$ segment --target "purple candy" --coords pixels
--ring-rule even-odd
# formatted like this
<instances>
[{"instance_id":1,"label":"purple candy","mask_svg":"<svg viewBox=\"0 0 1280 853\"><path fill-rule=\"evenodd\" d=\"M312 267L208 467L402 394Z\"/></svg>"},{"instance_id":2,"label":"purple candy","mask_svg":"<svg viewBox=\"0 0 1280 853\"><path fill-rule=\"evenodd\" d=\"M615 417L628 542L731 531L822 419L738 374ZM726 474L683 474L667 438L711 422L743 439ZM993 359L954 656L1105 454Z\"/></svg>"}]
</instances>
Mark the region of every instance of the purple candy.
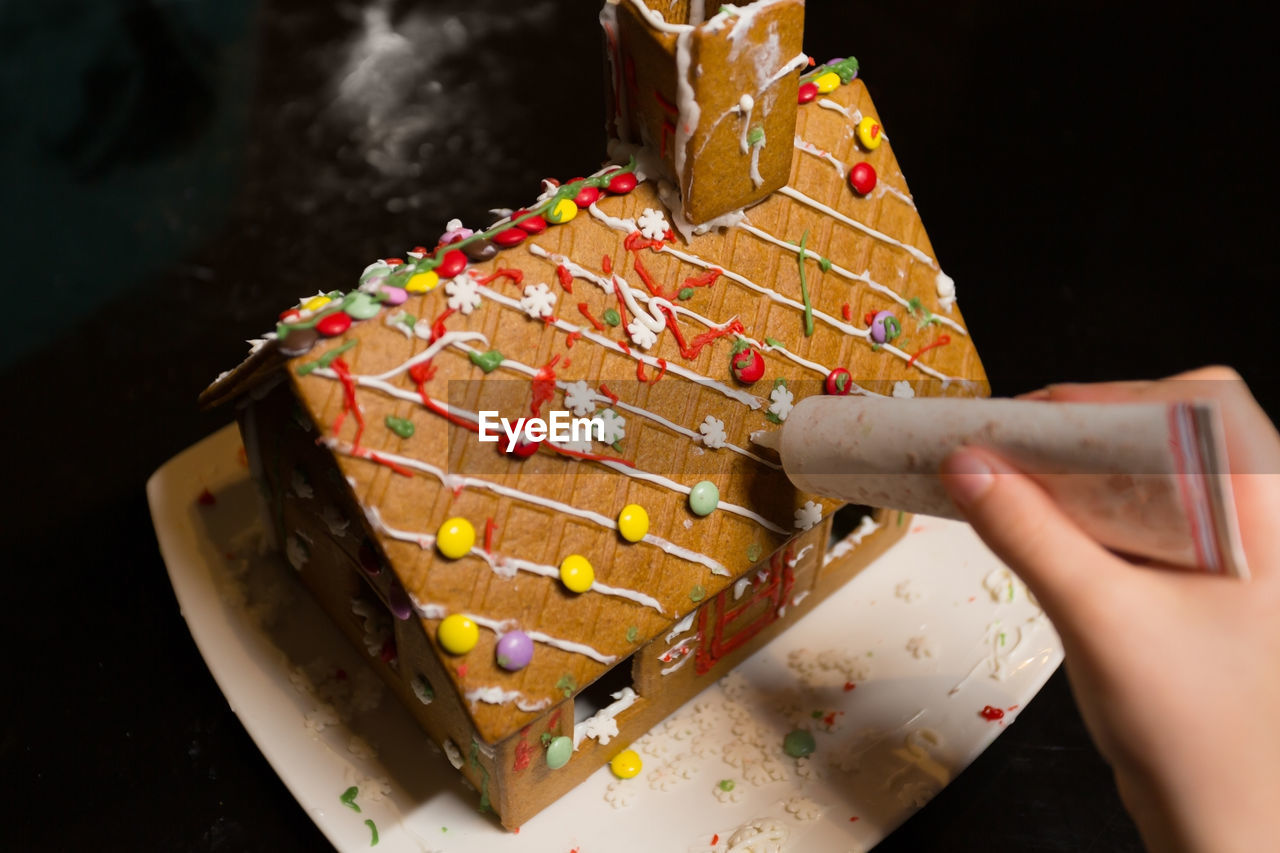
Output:
<instances>
[{"instance_id":1,"label":"purple candy","mask_svg":"<svg viewBox=\"0 0 1280 853\"><path fill-rule=\"evenodd\" d=\"M900 329L895 316L889 311L880 311L873 318L870 328L871 339L878 344L882 344L897 337ZM885 326L888 320L893 320L892 327L896 331L892 331Z\"/></svg>"},{"instance_id":2,"label":"purple candy","mask_svg":"<svg viewBox=\"0 0 1280 853\"><path fill-rule=\"evenodd\" d=\"M388 605L395 618L401 621L409 619L414 614L412 603L408 595L398 582L393 581L388 587Z\"/></svg>"},{"instance_id":3,"label":"purple candy","mask_svg":"<svg viewBox=\"0 0 1280 853\"><path fill-rule=\"evenodd\" d=\"M386 305L396 306L405 302L408 297L408 293L404 289L387 285L383 285L380 289L382 294L382 300Z\"/></svg>"},{"instance_id":4,"label":"purple candy","mask_svg":"<svg viewBox=\"0 0 1280 853\"><path fill-rule=\"evenodd\" d=\"M528 635L519 630L512 630L502 635L496 646L496 657L498 665L509 671L517 671L528 665L532 658L534 649L533 642Z\"/></svg>"}]
</instances>

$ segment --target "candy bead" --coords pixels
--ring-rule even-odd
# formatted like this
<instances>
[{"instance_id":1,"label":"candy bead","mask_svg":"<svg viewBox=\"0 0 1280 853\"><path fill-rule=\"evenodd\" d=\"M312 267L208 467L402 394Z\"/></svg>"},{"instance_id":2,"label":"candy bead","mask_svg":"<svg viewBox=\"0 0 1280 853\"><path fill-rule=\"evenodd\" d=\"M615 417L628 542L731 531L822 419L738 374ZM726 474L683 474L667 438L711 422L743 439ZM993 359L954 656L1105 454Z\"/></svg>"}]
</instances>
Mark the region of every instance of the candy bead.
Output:
<instances>
[{"instance_id":1,"label":"candy bead","mask_svg":"<svg viewBox=\"0 0 1280 853\"><path fill-rule=\"evenodd\" d=\"M842 82L839 74L833 71L827 71L816 78L812 81L819 93L823 94L827 94L838 88Z\"/></svg>"},{"instance_id":2,"label":"candy bead","mask_svg":"<svg viewBox=\"0 0 1280 853\"><path fill-rule=\"evenodd\" d=\"M529 664L535 651L532 639L526 634L519 630L512 630L502 635L496 645L496 659L499 666L509 671L518 671Z\"/></svg>"},{"instance_id":3,"label":"candy bead","mask_svg":"<svg viewBox=\"0 0 1280 853\"><path fill-rule=\"evenodd\" d=\"M783 742L783 750L789 756L795 758L802 758L810 755L815 751L816 743L812 733L802 729L795 729L786 735Z\"/></svg>"},{"instance_id":4,"label":"candy bead","mask_svg":"<svg viewBox=\"0 0 1280 853\"><path fill-rule=\"evenodd\" d=\"M523 437L517 439L515 446L509 451L507 450L508 442L504 440L498 442L498 448L500 453L507 456L523 459L533 456L537 451L541 443L536 441L531 441Z\"/></svg>"},{"instance_id":5,"label":"candy bead","mask_svg":"<svg viewBox=\"0 0 1280 853\"><path fill-rule=\"evenodd\" d=\"M610 763L610 767L615 776L621 779L632 779L640 773L643 765L640 756L636 751L628 749L615 756Z\"/></svg>"},{"instance_id":6,"label":"candy bead","mask_svg":"<svg viewBox=\"0 0 1280 853\"><path fill-rule=\"evenodd\" d=\"M318 340L319 334L312 328L296 328L289 331L286 336L278 339L278 349L281 354L291 358L306 354Z\"/></svg>"},{"instance_id":7,"label":"candy bead","mask_svg":"<svg viewBox=\"0 0 1280 853\"><path fill-rule=\"evenodd\" d=\"M880 123L874 118L868 116L861 119L856 127L856 135L859 142L867 151L875 150L881 142L882 130Z\"/></svg>"},{"instance_id":8,"label":"candy bead","mask_svg":"<svg viewBox=\"0 0 1280 853\"><path fill-rule=\"evenodd\" d=\"M477 624L469 617L463 614L455 613L444 618L439 625L437 631L437 639L442 648L447 652L454 655L463 655L472 650L478 642L479 632Z\"/></svg>"},{"instance_id":9,"label":"candy bead","mask_svg":"<svg viewBox=\"0 0 1280 853\"><path fill-rule=\"evenodd\" d=\"M560 736L552 739L548 745L546 755L546 762L549 769L556 770L567 764L572 755L573 749L572 739L566 736Z\"/></svg>"},{"instance_id":10,"label":"candy bead","mask_svg":"<svg viewBox=\"0 0 1280 853\"><path fill-rule=\"evenodd\" d=\"M703 480L696 484L692 489L689 495L689 507L697 516L707 516L716 509L719 499L718 487L710 481Z\"/></svg>"},{"instance_id":11,"label":"candy bead","mask_svg":"<svg viewBox=\"0 0 1280 853\"><path fill-rule=\"evenodd\" d=\"M578 208L572 199L565 198L561 198L555 202L547 213L546 220L552 224L561 224L566 223L575 218L578 212Z\"/></svg>"},{"instance_id":12,"label":"candy bead","mask_svg":"<svg viewBox=\"0 0 1280 853\"><path fill-rule=\"evenodd\" d=\"M295 322L301 318L301 314L298 308L291 308L283 311L278 315L278 319L280 322L287 323Z\"/></svg>"},{"instance_id":13,"label":"candy bead","mask_svg":"<svg viewBox=\"0 0 1280 853\"><path fill-rule=\"evenodd\" d=\"M574 203L580 208L586 208L597 201L601 194L598 188L591 186L584 186L574 199Z\"/></svg>"},{"instance_id":14,"label":"candy bead","mask_svg":"<svg viewBox=\"0 0 1280 853\"><path fill-rule=\"evenodd\" d=\"M309 311L315 311L323 307L331 302L330 296L322 295L318 295L311 298L302 304L301 309Z\"/></svg>"},{"instance_id":15,"label":"candy bead","mask_svg":"<svg viewBox=\"0 0 1280 853\"><path fill-rule=\"evenodd\" d=\"M387 305L396 306L404 303L408 298L408 294L405 289L387 285L383 285L380 289L380 295L383 303Z\"/></svg>"},{"instance_id":16,"label":"candy bead","mask_svg":"<svg viewBox=\"0 0 1280 853\"><path fill-rule=\"evenodd\" d=\"M637 542L643 539L649 529L649 518L646 510L638 504L630 504L625 506L619 514L617 521L620 534L628 542Z\"/></svg>"},{"instance_id":17,"label":"candy bead","mask_svg":"<svg viewBox=\"0 0 1280 853\"><path fill-rule=\"evenodd\" d=\"M327 337L333 337L344 333L351 327L352 317L342 311L338 311L325 316L318 321L314 328L320 334Z\"/></svg>"},{"instance_id":18,"label":"candy bead","mask_svg":"<svg viewBox=\"0 0 1280 853\"><path fill-rule=\"evenodd\" d=\"M437 531L436 542L437 548L444 557L451 559L457 559L470 552L475 543L476 535L474 528L466 518L454 517L446 520Z\"/></svg>"},{"instance_id":19,"label":"candy bead","mask_svg":"<svg viewBox=\"0 0 1280 853\"><path fill-rule=\"evenodd\" d=\"M535 215L518 223L517 227L529 234L538 234L544 232L548 226L547 222L541 215ZM529 212L522 210L513 215L517 218Z\"/></svg>"},{"instance_id":20,"label":"candy bead","mask_svg":"<svg viewBox=\"0 0 1280 853\"><path fill-rule=\"evenodd\" d=\"M818 87L812 82L807 82L799 86L798 95L798 104L806 104L814 101L818 94Z\"/></svg>"},{"instance_id":21,"label":"candy bead","mask_svg":"<svg viewBox=\"0 0 1280 853\"><path fill-rule=\"evenodd\" d=\"M343 310L353 319L364 320L377 315L381 310L381 305L369 294L359 291L352 295Z\"/></svg>"},{"instance_id":22,"label":"candy bead","mask_svg":"<svg viewBox=\"0 0 1280 853\"><path fill-rule=\"evenodd\" d=\"M870 332L872 340L879 345L895 340L901 333L901 326L895 315L888 311L881 311L875 314L870 325Z\"/></svg>"},{"instance_id":23,"label":"candy bead","mask_svg":"<svg viewBox=\"0 0 1280 853\"><path fill-rule=\"evenodd\" d=\"M853 382L850 372L845 368L841 367L832 370L826 378L825 385L825 392L830 395L843 396L851 393L853 386Z\"/></svg>"},{"instance_id":24,"label":"candy bead","mask_svg":"<svg viewBox=\"0 0 1280 853\"><path fill-rule=\"evenodd\" d=\"M857 193L864 196L868 194L875 188L877 181L877 175L875 169L868 162L859 162L850 169L848 179L851 188Z\"/></svg>"},{"instance_id":25,"label":"candy bead","mask_svg":"<svg viewBox=\"0 0 1280 853\"><path fill-rule=\"evenodd\" d=\"M517 245L521 242L528 236L528 232L518 227L510 227L495 234L492 239L495 244L501 247L505 248Z\"/></svg>"},{"instance_id":26,"label":"candy bead","mask_svg":"<svg viewBox=\"0 0 1280 853\"><path fill-rule=\"evenodd\" d=\"M617 195L630 193L637 186L637 180L634 172L623 172L614 176L609 182L606 188L609 193Z\"/></svg>"},{"instance_id":27,"label":"candy bead","mask_svg":"<svg viewBox=\"0 0 1280 853\"><path fill-rule=\"evenodd\" d=\"M439 283L439 276L435 270L420 272L412 276L405 285L405 290L415 294L428 292L436 287Z\"/></svg>"},{"instance_id":28,"label":"candy bead","mask_svg":"<svg viewBox=\"0 0 1280 853\"><path fill-rule=\"evenodd\" d=\"M744 384L751 384L763 377L765 370L765 364L762 355L754 347L748 347L732 357L731 364L731 370L736 380Z\"/></svg>"},{"instance_id":29,"label":"candy bead","mask_svg":"<svg viewBox=\"0 0 1280 853\"><path fill-rule=\"evenodd\" d=\"M454 249L445 253L440 263L436 268L437 274L442 278L452 278L464 271L467 265L467 257L461 251Z\"/></svg>"},{"instance_id":30,"label":"candy bead","mask_svg":"<svg viewBox=\"0 0 1280 853\"><path fill-rule=\"evenodd\" d=\"M594 580L594 571L590 562L580 554L571 554L564 559L560 566L560 578L565 587L570 591L576 593L581 593L590 589Z\"/></svg>"},{"instance_id":31,"label":"candy bead","mask_svg":"<svg viewBox=\"0 0 1280 853\"><path fill-rule=\"evenodd\" d=\"M465 254L467 258L474 262L481 262L489 260L495 257L498 252L498 248L488 239L482 238L466 244L461 251Z\"/></svg>"}]
</instances>

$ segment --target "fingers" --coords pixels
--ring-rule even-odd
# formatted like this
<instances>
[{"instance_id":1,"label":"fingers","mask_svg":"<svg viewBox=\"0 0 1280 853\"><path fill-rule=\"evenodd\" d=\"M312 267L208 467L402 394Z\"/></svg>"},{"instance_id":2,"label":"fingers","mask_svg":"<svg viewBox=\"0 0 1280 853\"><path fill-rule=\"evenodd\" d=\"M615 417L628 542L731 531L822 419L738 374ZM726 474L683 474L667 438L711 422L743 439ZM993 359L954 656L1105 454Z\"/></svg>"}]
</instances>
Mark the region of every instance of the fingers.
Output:
<instances>
[{"instance_id":1,"label":"fingers","mask_svg":"<svg viewBox=\"0 0 1280 853\"><path fill-rule=\"evenodd\" d=\"M1024 580L1061 631L1081 622L1103 595L1103 585L1113 582L1125 565L1075 526L1039 486L991 452L966 446L949 455L940 472L944 486L984 542Z\"/></svg>"}]
</instances>

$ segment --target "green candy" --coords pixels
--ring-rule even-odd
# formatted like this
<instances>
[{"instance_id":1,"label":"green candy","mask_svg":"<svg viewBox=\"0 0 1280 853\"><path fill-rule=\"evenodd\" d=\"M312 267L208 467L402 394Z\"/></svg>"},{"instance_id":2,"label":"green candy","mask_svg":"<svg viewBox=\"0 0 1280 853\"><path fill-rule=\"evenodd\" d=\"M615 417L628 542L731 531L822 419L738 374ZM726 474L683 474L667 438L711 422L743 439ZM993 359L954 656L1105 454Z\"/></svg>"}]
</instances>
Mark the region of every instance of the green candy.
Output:
<instances>
[{"instance_id":1,"label":"green candy","mask_svg":"<svg viewBox=\"0 0 1280 853\"><path fill-rule=\"evenodd\" d=\"M391 415L385 417L385 426L401 438L406 439L412 437L415 431L414 425L411 421Z\"/></svg>"},{"instance_id":2,"label":"green candy","mask_svg":"<svg viewBox=\"0 0 1280 853\"><path fill-rule=\"evenodd\" d=\"M565 736L559 736L552 739L547 747L546 756L546 762L548 767L553 770L561 768L568 763L573 751L572 738Z\"/></svg>"},{"instance_id":3,"label":"green candy","mask_svg":"<svg viewBox=\"0 0 1280 853\"><path fill-rule=\"evenodd\" d=\"M354 319L359 320L369 319L377 315L382 309L382 305L372 296L363 292L357 292L350 295L349 299L343 309L348 314Z\"/></svg>"},{"instance_id":4,"label":"green candy","mask_svg":"<svg viewBox=\"0 0 1280 853\"><path fill-rule=\"evenodd\" d=\"M696 484L692 489L689 495L689 507L697 516L707 516L716 509L719 499L719 492L716 485L710 481L704 480Z\"/></svg>"},{"instance_id":5,"label":"green candy","mask_svg":"<svg viewBox=\"0 0 1280 853\"><path fill-rule=\"evenodd\" d=\"M639 634L637 626L633 625L628 627L626 634L626 640L630 643L637 643Z\"/></svg>"},{"instance_id":6,"label":"green candy","mask_svg":"<svg viewBox=\"0 0 1280 853\"><path fill-rule=\"evenodd\" d=\"M610 308L605 311L603 315L603 319L606 324L610 326L617 326L620 324L621 320L620 314L614 309Z\"/></svg>"},{"instance_id":7,"label":"green candy","mask_svg":"<svg viewBox=\"0 0 1280 853\"><path fill-rule=\"evenodd\" d=\"M701 601L706 595L706 589L700 584L693 587L689 594L689 598L695 603Z\"/></svg>"},{"instance_id":8,"label":"green candy","mask_svg":"<svg viewBox=\"0 0 1280 853\"><path fill-rule=\"evenodd\" d=\"M759 560L762 555L762 547L757 543L751 543L746 550L747 559L753 564Z\"/></svg>"},{"instance_id":9,"label":"green candy","mask_svg":"<svg viewBox=\"0 0 1280 853\"><path fill-rule=\"evenodd\" d=\"M755 145L764 142L765 138L765 132L762 126L758 126L751 129L748 134L747 140L749 145Z\"/></svg>"},{"instance_id":10,"label":"green candy","mask_svg":"<svg viewBox=\"0 0 1280 853\"><path fill-rule=\"evenodd\" d=\"M680 300L689 300L694 294L694 290L690 287L684 287L678 292L677 297Z\"/></svg>"},{"instance_id":11,"label":"green candy","mask_svg":"<svg viewBox=\"0 0 1280 853\"><path fill-rule=\"evenodd\" d=\"M807 730L797 729L786 734L783 743L783 750L789 757L800 758L811 755L816 749L816 744L813 734Z\"/></svg>"}]
</instances>

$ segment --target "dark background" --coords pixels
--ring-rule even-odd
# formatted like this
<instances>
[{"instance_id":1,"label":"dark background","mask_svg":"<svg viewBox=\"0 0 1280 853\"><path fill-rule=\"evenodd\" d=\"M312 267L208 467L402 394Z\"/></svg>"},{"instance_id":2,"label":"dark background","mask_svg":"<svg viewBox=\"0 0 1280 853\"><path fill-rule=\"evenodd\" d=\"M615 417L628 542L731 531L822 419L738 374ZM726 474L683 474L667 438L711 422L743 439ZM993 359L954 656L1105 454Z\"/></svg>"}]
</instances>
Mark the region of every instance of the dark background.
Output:
<instances>
[{"instance_id":1,"label":"dark background","mask_svg":"<svg viewBox=\"0 0 1280 853\"><path fill-rule=\"evenodd\" d=\"M157 553L142 489L146 476L167 458L228 421L229 412L198 413L195 395L301 294L349 286L367 261L434 240L449 217L484 223L486 210L533 197L539 177L580 175L602 159L602 72L594 2L320 3L313 0L69 0L0 6L0 206L5 330L0 355L5 460L3 670L0 849L313 850L327 846L228 709L188 635ZM1156 377L1213 361L1236 365L1273 417L1280 412L1272 333L1277 304L1274 42L1261 11L1201 4L1150 9L1104 2L809 2L807 49L819 59L855 53L998 395L1025 391L1052 381ZM879 850L1136 851L1140 844L1059 674L989 751ZM378 84L340 89L361 39L387 47L363 68Z\"/></svg>"}]
</instances>

